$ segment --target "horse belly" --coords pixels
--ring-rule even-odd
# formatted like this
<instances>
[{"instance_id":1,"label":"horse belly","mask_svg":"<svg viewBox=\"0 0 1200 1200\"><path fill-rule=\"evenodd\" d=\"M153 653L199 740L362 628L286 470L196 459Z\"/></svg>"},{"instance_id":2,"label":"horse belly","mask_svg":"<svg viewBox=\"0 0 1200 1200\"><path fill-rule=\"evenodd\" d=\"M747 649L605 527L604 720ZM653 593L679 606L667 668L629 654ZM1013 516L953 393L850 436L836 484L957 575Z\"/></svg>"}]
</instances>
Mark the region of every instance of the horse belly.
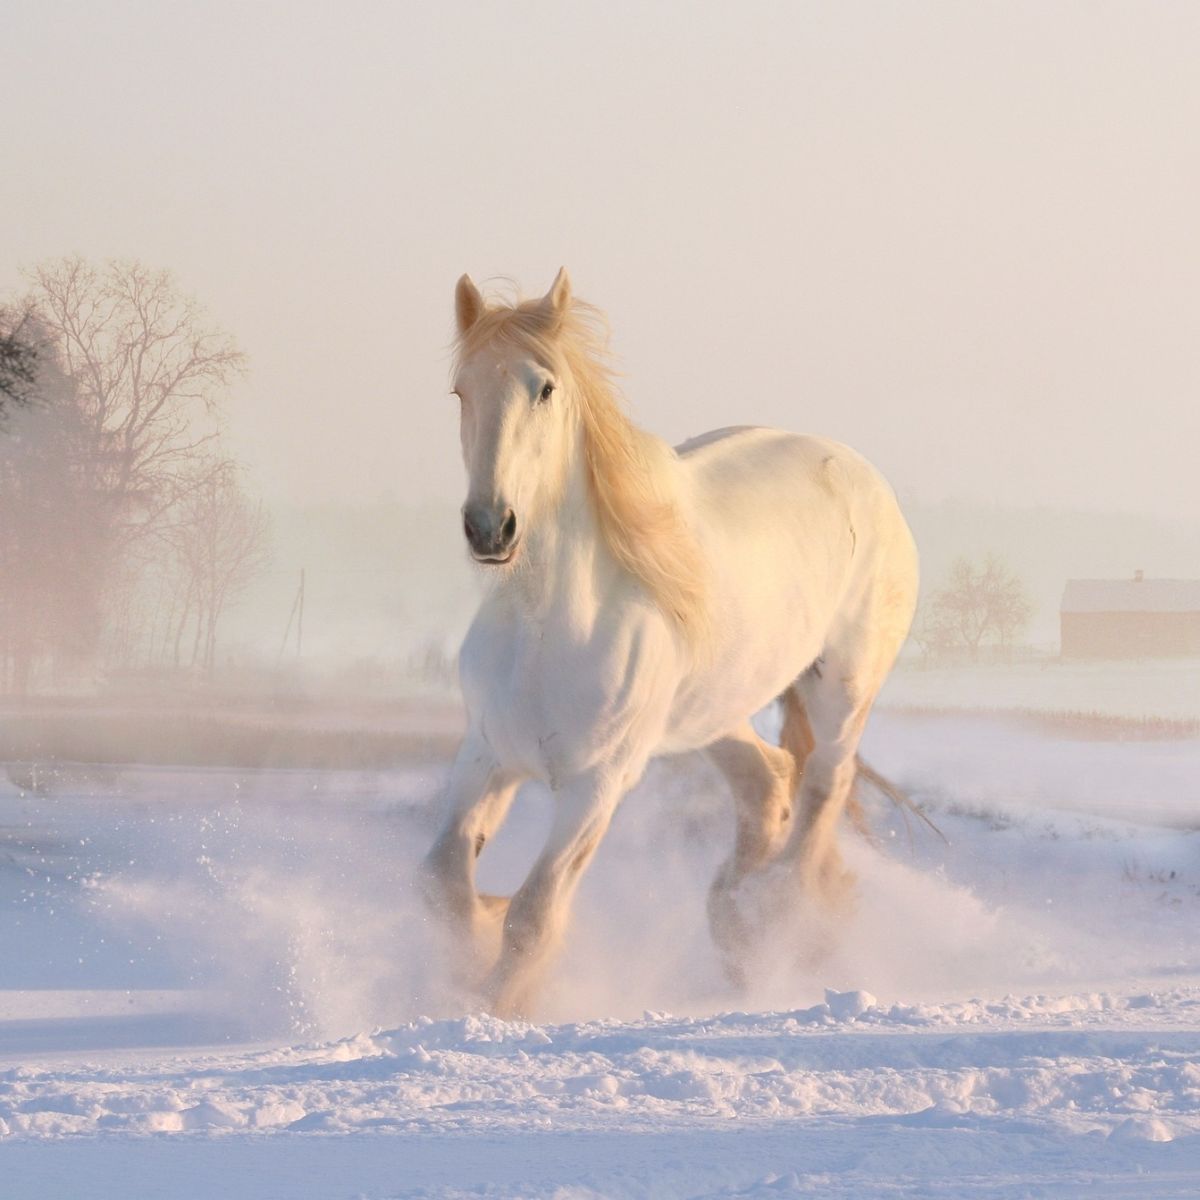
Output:
<instances>
[{"instance_id":1,"label":"horse belly","mask_svg":"<svg viewBox=\"0 0 1200 1200\"><path fill-rule=\"evenodd\" d=\"M663 752L674 753L701 748L726 735L781 694L821 653L828 624L826 619L780 620L778 612L756 612L748 605L740 622L726 626L720 636L721 650L708 665L692 672L676 694L661 747Z\"/></svg>"}]
</instances>

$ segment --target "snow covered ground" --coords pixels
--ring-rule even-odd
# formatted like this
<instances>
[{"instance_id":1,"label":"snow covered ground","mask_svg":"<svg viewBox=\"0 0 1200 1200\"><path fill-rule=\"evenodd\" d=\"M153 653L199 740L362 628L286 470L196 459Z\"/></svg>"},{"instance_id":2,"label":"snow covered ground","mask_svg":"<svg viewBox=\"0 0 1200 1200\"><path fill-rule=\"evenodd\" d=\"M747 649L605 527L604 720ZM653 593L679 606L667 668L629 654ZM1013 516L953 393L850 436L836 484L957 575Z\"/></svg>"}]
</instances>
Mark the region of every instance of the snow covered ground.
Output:
<instances>
[{"instance_id":1,"label":"snow covered ground","mask_svg":"<svg viewBox=\"0 0 1200 1200\"><path fill-rule=\"evenodd\" d=\"M1026 710L1050 713L1061 712L1086 713L1142 719L1189 720L1200 718L1200 659L1193 658L1116 661L1068 661L1048 657L1031 662L963 667L924 668L918 659L905 660L889 677L880 700L888 706L940 709Z\"/></svg>"},{"instance_id":2,"label":"snow covered ground","mask_svg":"<svg viewBox=\"0 0 1200 1200\"><path fill-rule=\"evenodd\" d=\"M732 833L719 783L695 760L657 764L623 807L581 890L574 930L537 1023L504 1023L469 1010L443 979L435 942L410 887L413 865L429 840L441 762L384 772L244 771L141 767L0 776L0 1195L18 1197L734 1197L1187 1197L1200 1191L1200 740L1100 742L1047 737L1026 720L877 713L864 755L922 801L949 841L874 805L877 845L846 835L861 887L857 915L819 966L805 950L821 932L801 921L770 955L748 995L724 984L704 928L704 892ZM530 789L481 863L484 887L505 890L522 874L548 822L548 797Z\"/></svg>"}]
</instances>

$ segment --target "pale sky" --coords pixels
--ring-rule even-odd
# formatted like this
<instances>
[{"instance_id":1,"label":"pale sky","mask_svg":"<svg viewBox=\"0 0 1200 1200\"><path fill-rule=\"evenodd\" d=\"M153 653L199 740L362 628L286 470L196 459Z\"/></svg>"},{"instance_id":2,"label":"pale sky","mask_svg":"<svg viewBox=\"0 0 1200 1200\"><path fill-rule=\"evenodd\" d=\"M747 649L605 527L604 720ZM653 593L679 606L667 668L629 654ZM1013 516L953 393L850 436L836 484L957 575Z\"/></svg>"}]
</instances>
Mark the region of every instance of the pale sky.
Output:
<instances>
[{"instance_id":1,"label":"pale sky","mask_svg":"<svg viewBox=\"0 0 1200 1200\"><path fill-rule=\"evenodd\" d=\"M120 3L7 0L4 17L0 289L17 287L19 266L71 252L166 265L248 352L253 370L230 403L229 435L272 501L462 498L454 407L446 394L453 286L458 274L510 276L539 294L566 263L578 293L608 311L634 417L672 441L721 424L760 423L831 435L854 445L882 466L904 497L1116 509L1196 519L1200 498L1200 3L613 3Z\"/></svg>"}]
</instances>

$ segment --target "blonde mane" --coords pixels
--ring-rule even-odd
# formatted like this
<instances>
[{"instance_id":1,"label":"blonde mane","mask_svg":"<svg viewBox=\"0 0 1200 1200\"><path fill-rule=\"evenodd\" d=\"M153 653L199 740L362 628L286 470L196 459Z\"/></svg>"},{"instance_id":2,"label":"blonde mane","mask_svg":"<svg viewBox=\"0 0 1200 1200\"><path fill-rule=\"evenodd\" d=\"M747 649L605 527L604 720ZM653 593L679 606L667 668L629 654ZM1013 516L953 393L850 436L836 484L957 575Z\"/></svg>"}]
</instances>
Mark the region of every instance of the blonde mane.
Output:
<instances>
[{"instance_id":1,"label":"blonde mane","mask_svg":"<svg viewBox=\"0 0 1200 1200\"><path fill-rule=\"evenodd\" d=\"M582 422L586 478L596 519L606 545L617 562L644 585L657 606L675 623L694 650L708 641L709 619L704 557L684 518L676 491L675 452L664 442L634 425L618 400L607 349L607 326L600 312L591 305L571 299L563 312L548 309L544 301L523 301L510 306L486 307L456 345L457 364L486 344L496 342L518 347L551 368L564 364L574 382Z\"/></svg>"}]
</instances>

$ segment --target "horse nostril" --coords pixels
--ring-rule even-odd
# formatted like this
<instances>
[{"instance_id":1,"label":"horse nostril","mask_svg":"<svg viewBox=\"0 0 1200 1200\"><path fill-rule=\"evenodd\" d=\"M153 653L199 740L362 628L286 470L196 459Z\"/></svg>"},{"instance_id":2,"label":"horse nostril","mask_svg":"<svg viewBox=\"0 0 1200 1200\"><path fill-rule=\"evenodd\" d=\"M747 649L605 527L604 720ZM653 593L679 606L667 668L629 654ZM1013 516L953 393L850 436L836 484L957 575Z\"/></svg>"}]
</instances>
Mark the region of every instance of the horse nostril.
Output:
<instances>
[{"instance_id":1,"label":"horse nostril","mask_svg":"<svg viewBox=\"0 0 1200 1200\"><path fill-rule=\"evenodd\" d=\"M495 507L487 505L469 505L464 507L462 514L463 530L472 550L477 557L493 558L502 556L516 541L517 526L515 514L512 509Z\"/></svg>"}]
</instances>

